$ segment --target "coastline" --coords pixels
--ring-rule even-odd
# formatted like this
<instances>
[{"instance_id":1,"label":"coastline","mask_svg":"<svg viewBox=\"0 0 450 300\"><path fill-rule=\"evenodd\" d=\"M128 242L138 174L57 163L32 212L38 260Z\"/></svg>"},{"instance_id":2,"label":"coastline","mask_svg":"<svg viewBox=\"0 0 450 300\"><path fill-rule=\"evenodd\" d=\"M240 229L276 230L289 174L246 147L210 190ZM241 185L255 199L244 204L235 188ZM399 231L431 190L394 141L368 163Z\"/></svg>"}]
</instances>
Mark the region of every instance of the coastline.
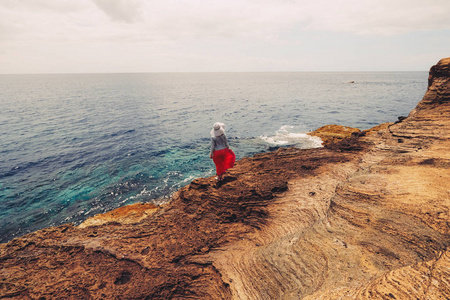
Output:
<instances>
[{"instance_id":1,"label":"coastline","mask_svg":"<svg viewBox=\"0 0 450 300\"><path fill-rule=\"evenodd\" d=\"M75 227L69 224L41 230L0 245L0 260L2 266L0 296L21 299L45 297L50 298L143 298L262 299L275 298L334 299L345 296L353 299L450 297L450 288L446 280L450 275L450 238L448 180L450 136L450 59L444 59L431 68L428 90L423 99L407 118L372 131L358 132L340 141L331 140L324 148L306 149L284 148L240 160L231 171L223 184L217 185L212 177L197 179L177 192L169 203L156 208L151 207L145 216L137 205L135 219L130 213L125 223L123 215L109 219L103 224Z\"/></svg>"}]
</instances>

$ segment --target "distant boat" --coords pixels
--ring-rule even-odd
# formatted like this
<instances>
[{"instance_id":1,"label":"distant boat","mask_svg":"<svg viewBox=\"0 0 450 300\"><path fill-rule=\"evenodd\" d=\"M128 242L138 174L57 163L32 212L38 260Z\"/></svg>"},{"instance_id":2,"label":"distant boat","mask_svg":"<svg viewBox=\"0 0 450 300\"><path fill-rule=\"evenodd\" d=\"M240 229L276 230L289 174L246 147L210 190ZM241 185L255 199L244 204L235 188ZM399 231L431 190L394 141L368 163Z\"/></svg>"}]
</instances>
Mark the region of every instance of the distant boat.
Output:
<instances>
[{"instance_id":1,"label":"distant boat","mask_svg":"<svg viewBox=\"0 0 450 300\"><path fill-rule=\"evenodd\" d=\"M347 83L355 83L355 81L350 81Z\"/></svg>"}]
</instances>

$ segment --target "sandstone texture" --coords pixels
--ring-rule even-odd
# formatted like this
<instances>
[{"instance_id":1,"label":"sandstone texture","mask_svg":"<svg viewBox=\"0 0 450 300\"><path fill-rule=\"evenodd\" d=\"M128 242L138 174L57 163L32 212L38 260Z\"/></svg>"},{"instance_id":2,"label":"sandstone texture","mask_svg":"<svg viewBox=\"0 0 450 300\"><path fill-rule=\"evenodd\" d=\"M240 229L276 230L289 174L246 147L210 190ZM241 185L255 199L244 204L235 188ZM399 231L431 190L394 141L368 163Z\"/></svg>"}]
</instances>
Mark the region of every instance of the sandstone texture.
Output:
<instances>
[{"instance_id":1,"label":"sandstone texture","mask_svg":"<svg viewBox=\"0 0 450 300\"><path fill-rule=\"evenodd\" d=\"M158 206L150 203L139 203L137 204L127 205L102 214L98 214L86 220L77 227L79 228L83 228L91 226L96 226L106 224L112 222L119 222L122 224L131 224L136 223L146 218L158 210Z\"/></svg>"},{"instance_id":2,"label":"sandstone texture","mask_svg":"<svg viewBox=\"0 0 450 300\"><path fill-rule=\"evenodd\" d=\"M0 245L0 298L15 299L450 299L450 57L431 67L428 89L423 99L407 118L364 132L356 131L347 138L332 139L325 142L325 147L314 149L283 149L240 160L221 184L216 183L213 178L200 178L178 191L169 203L157 207L141 204L97 216L76 227L70 224L41 230Z\"/></svg>"},{"instance_id":3,"label":"sandstone texture","mask_svg":"<svg viewBox=\"0 0 450 300\"><path fill-rule=\"evenodd\" d=\"M310 135L320 137L324 145L335 143L352 137L357 137L361 136L378 134L379 131L384 130L394 123L384 123L374 127L370 129L361 131L360 129L351 127L333 124L334 125L326 125L319 128L313 131L308 133ZM406 117L399 117L399 120L401 120Z\"/></svg>"},{"instance_id":4,"label":"sandstone texture","mask_svg":"<svg viewBox=\"0 0 450 300\"><path fill-rule=\"evenodd\" d=\"M347 138L349 138L353 135L358 134L361 132L358 128L354 128L346 126L338 125L332 124L334 125L326 125L319 128L309 133L309 135L314 136L320 137L324 144L328 144L337 142Z\"/></svg>"}]
</instances>

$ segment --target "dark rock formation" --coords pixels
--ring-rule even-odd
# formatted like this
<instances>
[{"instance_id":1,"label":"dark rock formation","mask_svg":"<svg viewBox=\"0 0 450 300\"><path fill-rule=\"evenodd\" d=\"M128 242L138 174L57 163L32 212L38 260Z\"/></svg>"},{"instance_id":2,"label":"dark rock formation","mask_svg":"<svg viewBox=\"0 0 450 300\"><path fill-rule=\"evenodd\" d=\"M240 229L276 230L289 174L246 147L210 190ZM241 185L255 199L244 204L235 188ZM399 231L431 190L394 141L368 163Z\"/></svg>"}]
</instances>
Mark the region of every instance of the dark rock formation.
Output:
<instances>
[{"instance_id":1,"label":"dark rock formation","mask_svg":"<svg viewBox=\"0 0 450 300\"><path fill-rule=\"evenodd\" d=\"M391 124L346 139L336 140L319 149L284 149L243 159L232 169L223 183L218 184L211 178L197 179L177 193L170 202L157 208L145 205L123 208L87 221L78 227L67 225L44 229L0 245L0 298L25 299L323 299L450 299L450 255L450 193L448 187L450 180L450 59L444 59L431 69L428 90L423 100L402 122Z\"/></svg>"}]
</instances>

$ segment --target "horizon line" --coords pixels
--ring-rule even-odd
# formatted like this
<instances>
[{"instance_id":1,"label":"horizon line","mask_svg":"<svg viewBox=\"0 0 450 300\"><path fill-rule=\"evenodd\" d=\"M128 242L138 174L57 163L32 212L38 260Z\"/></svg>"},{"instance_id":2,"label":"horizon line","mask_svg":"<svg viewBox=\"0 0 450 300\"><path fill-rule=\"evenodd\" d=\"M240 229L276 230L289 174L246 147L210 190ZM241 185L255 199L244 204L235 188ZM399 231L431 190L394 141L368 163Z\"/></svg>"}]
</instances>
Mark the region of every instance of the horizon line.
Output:
<instances>
[{"instance_id":1,"label":"horizon line","mask_svg":"<svg viewBox=\"0 0 450 300\"><path fill-rule=\"evenodd\" d=\"M407 71L403 70L386 70L382 71L377 71L160 71L138 72L76 72L70 73L66 72L44 73L0 73L0 76L29 75L104 75L111 74L109 75L120 74L180 74L195 73L199 74L224 73L378 73L401 72L429 72L429 70L411 70Z\"/></svg>"}]
</instances>

